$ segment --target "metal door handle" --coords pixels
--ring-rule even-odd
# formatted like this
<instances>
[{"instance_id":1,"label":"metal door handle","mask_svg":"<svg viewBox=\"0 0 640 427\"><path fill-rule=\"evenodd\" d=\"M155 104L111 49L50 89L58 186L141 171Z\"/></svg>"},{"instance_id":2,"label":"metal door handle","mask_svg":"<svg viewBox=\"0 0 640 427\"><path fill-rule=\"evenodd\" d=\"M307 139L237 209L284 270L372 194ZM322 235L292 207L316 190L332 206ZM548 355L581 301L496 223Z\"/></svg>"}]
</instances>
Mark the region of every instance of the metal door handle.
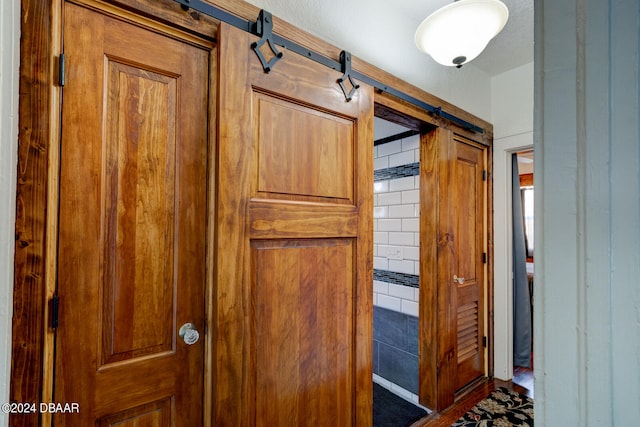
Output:
<instances>
[{"instance_id":1,"label":"metal door handle","mask_svg":"<svg viewBox=\"0 0 640 427\"><path fill-rule=\"evenodd\" d=\"M199 333L196 328L194 324L190 323L184 323L179 330L179 335L184 341L188 345L192 345L196 343L199 339Z\"/></svg>"},{"instance_id":2,"label":"metal door handle","mask_svg":"<svg viewBox=\"0 0 640 427\"><path fill-rule=\"evenodd\" d=\"M459 284L464 284L465 278L461 277L457 277L457 275L454 275L453 277L453 281L458 283Z\"/></svg>"}]
</instances>

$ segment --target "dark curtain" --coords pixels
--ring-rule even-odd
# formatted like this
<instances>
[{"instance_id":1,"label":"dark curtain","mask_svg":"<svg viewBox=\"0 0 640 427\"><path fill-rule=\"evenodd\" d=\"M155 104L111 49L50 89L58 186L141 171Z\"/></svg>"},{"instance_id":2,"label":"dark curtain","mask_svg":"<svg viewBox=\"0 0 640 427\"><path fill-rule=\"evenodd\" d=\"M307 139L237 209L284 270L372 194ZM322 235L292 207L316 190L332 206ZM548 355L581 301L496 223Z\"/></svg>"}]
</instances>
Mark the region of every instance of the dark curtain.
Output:
<instances>
[{"instance_id":1,"label":"dark curtain","mask_svg":"<svg viewBox=\"0 0 640 427\"><path fill-rule=\"evenodd\" d=\"M526 250L521 197L517 155L513 153L512 160L512 192L513 252L513 299L514 315L513 319L514 327L514 345L513 352L514 366L520 366L530 368L532 329L531 304L526 266Z\"/></svg>"}]
</instances>

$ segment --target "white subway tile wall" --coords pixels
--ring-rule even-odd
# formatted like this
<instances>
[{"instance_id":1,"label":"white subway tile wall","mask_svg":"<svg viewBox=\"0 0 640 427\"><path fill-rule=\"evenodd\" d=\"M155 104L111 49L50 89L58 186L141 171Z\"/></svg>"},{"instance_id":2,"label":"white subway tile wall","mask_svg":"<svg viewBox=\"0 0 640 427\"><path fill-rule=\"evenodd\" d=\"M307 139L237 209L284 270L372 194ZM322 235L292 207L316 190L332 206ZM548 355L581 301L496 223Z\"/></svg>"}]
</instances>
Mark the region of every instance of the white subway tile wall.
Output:
<instances>
[{"instance_id":1,"label":"white subway tile wall","mask_svg":"<svg viewBox=\"0 0 640 427\"><path fill-rule=\"evenodd\" d=\"M419 175L395 177L374 181L374 269L419 276L419 205L420 201L419 182ZM383 144L374 147L374 171L391 168L415 166L419 161L420 135L414 135L409 137ZM417 287L374 280L374 305L418 317L419 292Z\"/></svg>"}]
</instances>

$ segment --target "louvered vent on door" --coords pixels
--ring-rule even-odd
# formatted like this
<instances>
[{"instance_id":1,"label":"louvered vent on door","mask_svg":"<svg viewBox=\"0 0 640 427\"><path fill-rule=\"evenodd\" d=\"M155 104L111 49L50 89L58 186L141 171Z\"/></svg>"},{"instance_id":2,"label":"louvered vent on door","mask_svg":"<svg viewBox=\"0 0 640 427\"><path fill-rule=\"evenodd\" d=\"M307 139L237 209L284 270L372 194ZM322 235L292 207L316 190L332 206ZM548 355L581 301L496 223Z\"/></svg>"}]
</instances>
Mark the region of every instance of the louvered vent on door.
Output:
<instances>
[{"instance_id":1,"label":"louvered vent on door","mask_svg":"<svg viewBox=\"0 0 640 427\"><path fill-rule=\"evenodd\" d=\"M476 300L474 302L458 307L457 318L457 348L458 350L457 355L458 363L475 356L479 350L478 329L478 304Z\"/></svg>"}]
</instances>

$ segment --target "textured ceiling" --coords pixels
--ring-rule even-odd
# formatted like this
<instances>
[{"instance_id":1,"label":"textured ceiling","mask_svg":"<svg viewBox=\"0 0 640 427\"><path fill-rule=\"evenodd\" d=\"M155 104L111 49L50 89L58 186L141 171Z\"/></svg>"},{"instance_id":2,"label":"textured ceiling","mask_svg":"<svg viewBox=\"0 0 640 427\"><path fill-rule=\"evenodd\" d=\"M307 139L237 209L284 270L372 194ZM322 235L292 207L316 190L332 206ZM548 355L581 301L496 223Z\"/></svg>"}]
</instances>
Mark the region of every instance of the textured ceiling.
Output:
<instances>
[{"instance_id":1,"label":"textured ceiling","mask_svg":"<svg viewBox=\"0 0 640 427\"><path fill-rule=\"evenodd\" d=\"M509 10L509 19L502 32L493 39L482 54L470 63L492 76L496 75L533 61L533 39L534 17L533 6L534 0L501 0ZM449 4L453 0L394 0L396 7L403 11L409 21L415 21L416 16L421 17L420 21L442 6Z\"/></svg>"}]
</instances>

